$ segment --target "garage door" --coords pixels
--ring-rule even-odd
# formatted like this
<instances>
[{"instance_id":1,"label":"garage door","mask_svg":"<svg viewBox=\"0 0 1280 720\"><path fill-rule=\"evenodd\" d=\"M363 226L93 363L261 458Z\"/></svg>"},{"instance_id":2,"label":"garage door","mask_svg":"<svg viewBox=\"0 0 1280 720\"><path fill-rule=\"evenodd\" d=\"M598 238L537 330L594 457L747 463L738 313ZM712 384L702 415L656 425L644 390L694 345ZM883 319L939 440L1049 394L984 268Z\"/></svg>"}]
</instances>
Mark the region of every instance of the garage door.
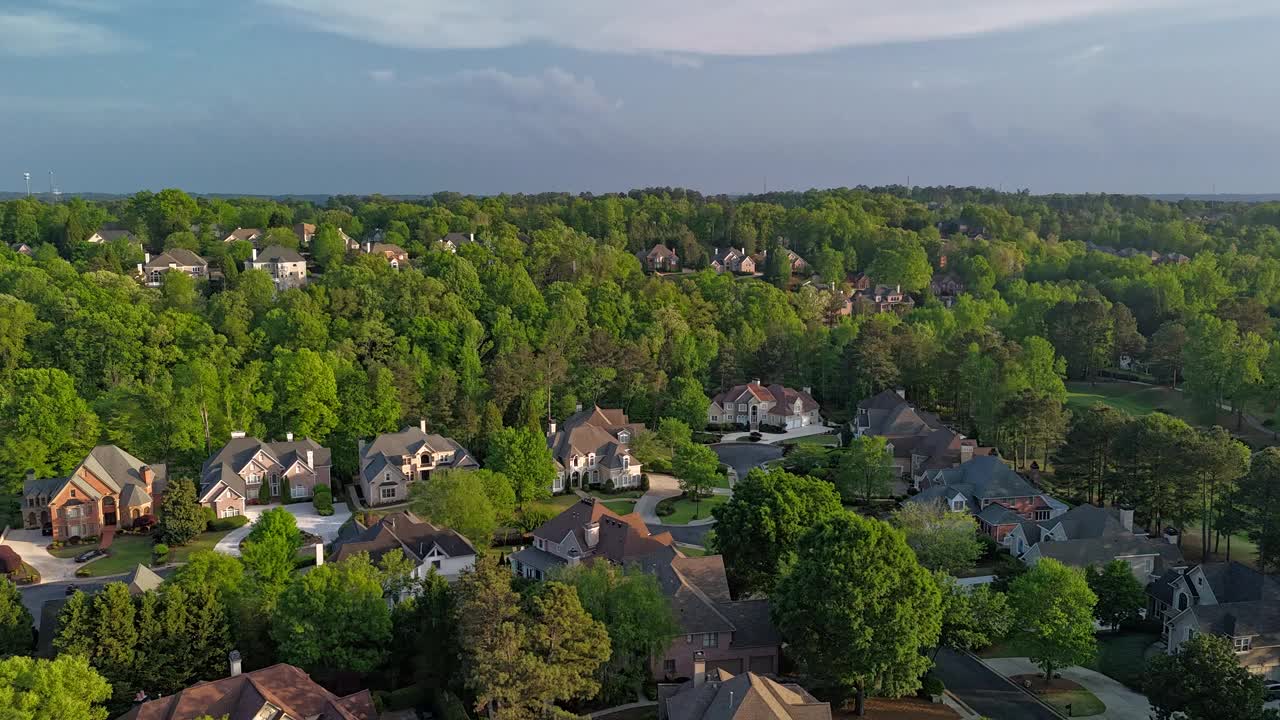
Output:
<instances>
[{"instance_id":1,"label":"garage door","mask_svg":"<svg viewBox=\"0 0 1280 720\"><path fill-rule=\"evenodd\" d=\"M724 659L709 661L707 664L709 669L721 669L726 671L731 674L736 675L741 674L742 670L742 658L735 658L733 659Z\"/></svg>"},{"instance_id":2,"label":"garage door","mask_svg":"<svg viewBox=\"0 0 1280 720\"><path fill-rule=\"evenodd\" d=\"M749 667L750 671L760 674L771 674L775 672L773 655L764 655L762 656L751 656L749 659Z\"/></svg>"}]
</instances>

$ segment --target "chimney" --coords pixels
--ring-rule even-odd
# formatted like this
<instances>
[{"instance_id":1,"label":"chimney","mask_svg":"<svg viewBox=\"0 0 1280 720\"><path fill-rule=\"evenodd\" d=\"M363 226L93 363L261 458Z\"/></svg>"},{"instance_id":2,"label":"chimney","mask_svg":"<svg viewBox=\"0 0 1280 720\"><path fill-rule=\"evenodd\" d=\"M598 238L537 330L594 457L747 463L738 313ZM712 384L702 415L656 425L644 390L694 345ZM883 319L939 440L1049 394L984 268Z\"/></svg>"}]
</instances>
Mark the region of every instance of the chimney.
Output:
<instances>
[{"instance_id":1,"label":"chimney","mask_svg":"<svg viewBox=\"0 0 1280 720\"><path fill-rule=\"evenodd\" d=\"M255 247L251 249L251 261L256 261L257 257L257 252L258 252L256 247Z\"/></svg>"},{"instance_id":2,"label":"chimney","mask_svg":"<svg viewBox=\"0 0 1280 720\"><path fill-rule=\"evenodd\" d=\"M36 476L34 468L28 468L26 471L26 478L27 482L35 482Z\"/></svg>"},{"instance_id":3,"label":"chimney","mask_svg":"<svg viewBox=\"0 0 1280 720\"><path fill-rule=\"evenodd\" d=\"M425 418L420 418L419 427L420 431L424 434L428 433L427 432L427 423Z\"/></svg>"},{"instance_id":4,"label":"chimney","mask_svg":"<svg viewBox=\"0 0 1280 720\"><path fill-rule=\"evenodd\" d=\"M242 670L242 665L241 654L236 650L232 650L229 654L229 677L235 677L240 675Z\"/></svg>"},{"instance_id":5,"label":"chimney","mask_svg":"<svg viewBox=\"0 0 1280 720\"><path fill-rule=\"evenodd\" d=\"M367 254L371 254L373 252L372 247L372 243L373 242L369 241L365 243L365 251Z\"/></svg>"},{"instance_id":6,"label":"chimney","mask_svg":"<svg viewBox=\"0 0 1280 720\"><path fill-rule=\"evenodd\" d=\"M140 471L141 479L148 494L152 494L154 476L154 472L150 466L144 465Z\"/></svg>"},{"instance_id":7,"label":"chimney","mask_svg":"<svg viewBox=\"0 0 1280 720\"><path fill-rule=\"evenodd\" d=\"M144 264L150 262L151 257L149 253L150 252L144 252Z\"/></svg>"},{"instance_id":8,"label":"chimney","mask_svg":"<svg viewBox=\"0 0 1280 720\"><path fill-rule=\"evenodd\" d=\"M1119 518L1123 529L1129 532L1133 532L1134 509L1130 507L1122 507L1119 508Z\"/></svg>"},{"instance_id":9,"label":"chimney","mask_svg":"<svg viewBox=\"0 0 1280 720\"><path fill-rule=\"evenodd\" d=\"M802 390L804 394L810 395L812 394L811 390L811 386L803 386Z\"/></svg>"},{"instance_id":10,"label":"chimney","mask_svg":"<svg viewBox=\"0 0 1280 720\"><path fill-rule=\"evenodd\" d=\"M307 466L310 468L314 468L314 451L309 448L306 452Z\"/></svg>"},{"instance_id":11,"label":"chimney","mask_svg":"<svg viewBox=\"0 0 1280 720\"><path fill-rule=\"evenodd\" d=\"M557 430L557 425L555 419L550 419L548 425L548 435L550 436L555 434Z\"/></svg>"},{"instance_id":12,"label":"chimney","mask_svg":"<svg viewBox=\"0 0 1280 720\"><path fill-rule=\"evenodd\" d=\"M972 460L976 443L976 441L970 440L965 440L961 442L960 451L960 463L962 464Z\"/></svg>"},{"instance_id":13,"label":"chimney","mask_svg":"<svg viewBox=\"0 0 1280 720\"><path fill-rule=\"evenodd\" d=\"M584 525L584 536L586 544L588 548L594 548L598 545L600 537L600 524L597 522L591 522Z\"/></svg>"},{"instance_id":14,"label":"chimney","mask_svg":"<svg viewBox=\"0 0 1280 720\"><path fill-rule=\"evenodd\" d=\"M323 543L318 543L312 547L314 547L315 555L315 566L318 567L324 565L324 548Z\"/></svg>"},{"instance_id":15,"label":"chimney","mask_svg":"<svg viewBox=\"0 0 1280 720\"><path fill-rule=\"evenodd\" d=\"M901 398L905 400L905 388L900 387L895 389L896 394Z\"/></svg>"},{"instance_id":16,"label":"chimney","mask_svg":"<svg viewBox=\"0 0 1280 720\"><path fill-rule=\"evenodd\" d=\"M706 681L706 674L705 655L703 651L695 651L693 658L693 685L695 688L702 687Z\"/></svg>"},{"instance_id":17,"label":"chimney","mask_svg":"<svg viewBox=\"0 0 1280 720\"><path fill-rule=\"evenodd\" d=\"M230 434L231 439L242 439L246 437L246 432L242 430L232 430Z\"/></svg>"},{"instance_id":18,"label":"chimney","mask_svg":"<svg viewBox=\"0 0 1280 720\"><path fill-rule=\"evenodd\" d=\"M294 439L294 435L292 431L288 431L287 433L286 431L286 441L291 443Z\"/></svg>"},{"instance_id":19,"label":"chimney","mask_svg":"<svg viewBox=\"0 0 1280 720\"><path fill-rule=\"evenodd\" d=\"M467 234L470 241L474 243L475 241L475 236L474 232L472 232Z\"/></svg>"},{"instance_id":20,"label":"chimney","mask_svg":"<svg viewBox=\"0 0 1280 720\"><path fill-rule=\"evenodd\" d=\"M580 403L576 403L575 408L575 412L581 412L584 406Z\"/></svg>"},{"instance_id":21,"label":"chimney","mask_svg":"<svg viewBox=\"0 0 1280 720\"><path fill-rule=\"evenodd\" d=\"M752 380L752 384L756 385L760 385L761 383L760 378L756 378Z\"/></svg>"}]
</instances>

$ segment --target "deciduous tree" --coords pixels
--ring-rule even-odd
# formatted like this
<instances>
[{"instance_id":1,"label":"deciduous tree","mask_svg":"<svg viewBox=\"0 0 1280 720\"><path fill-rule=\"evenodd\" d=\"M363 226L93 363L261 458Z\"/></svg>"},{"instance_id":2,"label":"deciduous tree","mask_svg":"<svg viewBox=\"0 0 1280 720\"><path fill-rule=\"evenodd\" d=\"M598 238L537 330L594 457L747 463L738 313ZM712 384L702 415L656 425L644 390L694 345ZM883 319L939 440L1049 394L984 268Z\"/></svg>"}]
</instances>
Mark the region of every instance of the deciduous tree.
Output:
<instances>
[{"instance_id":1,"label":"deciduous tree","mask_svg":"<svg viewBox=\"0 0 1280 720\"><path fill-rule=\"evenodd\" d=\"M1016 632L1030 648L1030 660L1041 668L1047 679L1051 679L1054 671L1068 666L1085 664L1093 660L1097 648L1093 630L1093 614L1097 599L1081 570L1066 566L1051 558L1042 558L1035 566L1012 582L1009 592L1009 603L1014 612Z\"/></svg>"},{"instance_id":2,"label":"deciduous tree","mask_svg":"<svg viewBox=\"0 0 1280 720\"><path fill-rule=\"evenodd\" d=\"M866 435L853 438L840 453L841 457L835 471L836 485L845 501L857 499L867 502L876 497L884 497L890 494L896 471L884 437Z\"/></svg>"},{"instance_id":3,"label":"deciduous tree","mask_svg":"<svg viewBox=\"0 0 1280 720\"><path fill-rule=\"evenodd\" d=\"M1097 600L1094 610L1094 616L1102 623L1116 629L1126 622L1137 618L1139 611L1146 605L1146 595L1144 587L1134 576L1129 564L1120 560L1114 560L1101 567L1090 567L1086 569L1086 579Z\"/></svg>"},{"instance_id":4,"label":"deciduous tree","mask_svg":"<svg viewBox=\"0 0 1280 720\"><path fill-rule=\"evenodd\" d=\"M371 672L381 665L390 649L392 623L390 611L384 597L381 574L365 554L361 553L340 562L326 564L293 579L281 595L271 625L271 634L278 646L281 659L312 672L331 671Z\"/></svg>"},{"instance_id":5,"label":"deciduous tree","mask_svg":"<svg viewBox=\"0 0 1280 720\"><path fill-rule=\"evenodd\" d=\"M907 544L915 553L921 565L930 570L952 575L973 566L982 553L982 546L978 540L976 520L968 513L952 512L937 502L907 502L891 516L891 523L903 531Z\"/></svg>"},{"instance_id":6,"label":"deciduous tree","mask_svg":"<svg viewBox=\"0 0 1280 720\"><path fill-rule=\"evenodd\" d=\"M489 454L485 461L488 468L501 473L508 478L515 492L517 501L522 507L548 496L557 471L545 438L536 429L529 427L510 427L501 429L489 439Z\"/></svg>"},{"instance_id":7,"label":"deciduous tree","mask_svg":"<svg viewBox=\"0 0 1280 720\"><path fill-rule=\"evenodd\" d=\"M0 704L5 720L106 720L107 711L103 704L111 697L111 687L104 678L94 670L82 655L60 655L55 659L49 660L18 656L0 660Z\"/></svg>"},{"instance_id":8,"label":"deciduous tree","mask_svg":"<svg viewBox=\"0 0 1280 720\"><path fill-rule=\"evenodd\" d=\"M1175 654L1158 653L1151 658L1142 682L1143 690L1153 707L1156 720L1169 720L1180 717L1190 720L1255 720L1273 716L1263 712L1265 696L1263 678L1252 673L1240 664L1229 639L1204 632L1184 641Z\"/></svg>"}]
</instances>

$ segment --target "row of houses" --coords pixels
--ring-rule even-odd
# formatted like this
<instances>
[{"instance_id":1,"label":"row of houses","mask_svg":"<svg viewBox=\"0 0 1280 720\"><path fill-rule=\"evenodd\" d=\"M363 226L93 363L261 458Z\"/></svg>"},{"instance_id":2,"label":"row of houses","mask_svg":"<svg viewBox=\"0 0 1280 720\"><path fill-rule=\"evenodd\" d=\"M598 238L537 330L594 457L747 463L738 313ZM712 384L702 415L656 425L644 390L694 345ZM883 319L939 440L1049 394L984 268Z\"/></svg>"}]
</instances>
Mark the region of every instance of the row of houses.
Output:
<instances>
[{"instance_id":1,"label":"row of houses","mask_svg":"<svg viewBox=\"0 0 1280 720\"><path fill-rule=\"evenodd\" d=\"M1184 254L1173 252L1163 253L1153 250L1142 250L1131 247L1127 247L1120 249L1105 245L1096 244L1090 241L1086 243L1086 250L1111 255L1117 257L1126 258L1142 256L1150 259L1152 263L1157 265L1174 264L1187 264L1191 258Z\"/></svg>"}]
</instances>

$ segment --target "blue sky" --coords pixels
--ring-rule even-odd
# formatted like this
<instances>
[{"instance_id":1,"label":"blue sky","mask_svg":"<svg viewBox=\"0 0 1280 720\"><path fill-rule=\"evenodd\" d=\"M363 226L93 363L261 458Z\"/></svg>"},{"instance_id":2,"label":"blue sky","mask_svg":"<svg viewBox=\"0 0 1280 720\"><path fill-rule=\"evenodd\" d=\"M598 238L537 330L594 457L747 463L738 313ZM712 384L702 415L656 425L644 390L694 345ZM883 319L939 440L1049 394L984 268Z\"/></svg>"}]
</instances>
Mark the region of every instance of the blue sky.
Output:
<instances>
[{"instance_id":1,"label":"blue sky","mask_svg":"<svg viewBox=\"0 0 1280 720\"><path fill-rule=\"evenodd\" d=\"M654 185L686 186L713 193L892 183L980 185L1047 192L1280 192L1280 48L1280 4L1270 0L777 0L94 0L3 0L0 4L0 189L20 189L25 170L43 187L52 168L65 191L123 192L177 186L196 192L290 193L612 191Z\"/></svg>"}]
</instances>

